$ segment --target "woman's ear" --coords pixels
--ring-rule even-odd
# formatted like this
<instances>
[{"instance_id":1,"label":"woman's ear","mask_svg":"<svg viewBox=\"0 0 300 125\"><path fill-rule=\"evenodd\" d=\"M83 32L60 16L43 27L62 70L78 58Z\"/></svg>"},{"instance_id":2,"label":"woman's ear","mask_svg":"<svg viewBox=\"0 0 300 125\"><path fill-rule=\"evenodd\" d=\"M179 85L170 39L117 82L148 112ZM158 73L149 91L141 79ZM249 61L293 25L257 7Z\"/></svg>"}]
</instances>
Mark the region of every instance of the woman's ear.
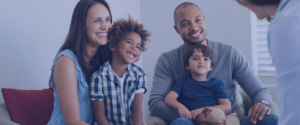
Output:
<instances>
[{"instance_id":1,"label":"woman's ear","mask_svg":"<svg viewBox=\"0 0 300 125\"><path fill-rule=\"evenodd\" d=\"M212 71L213 67L212 68L211 66L209 71Z\"/></svg>"}]
</instances>

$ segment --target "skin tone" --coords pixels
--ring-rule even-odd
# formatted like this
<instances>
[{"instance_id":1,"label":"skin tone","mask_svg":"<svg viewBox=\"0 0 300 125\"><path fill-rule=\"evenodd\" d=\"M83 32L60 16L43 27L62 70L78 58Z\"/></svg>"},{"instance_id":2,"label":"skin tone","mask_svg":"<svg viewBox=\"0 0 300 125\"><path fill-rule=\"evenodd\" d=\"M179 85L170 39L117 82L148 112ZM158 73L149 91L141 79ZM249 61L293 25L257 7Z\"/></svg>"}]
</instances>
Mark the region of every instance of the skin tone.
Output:
<instances>
[{"instance_id":1,"label":"skin tone","mask_svg":"<svg viewBox=\"0 0 300 125\"><path fill-rule=\"evenodd\" d=\"M72 59L65 56L63 56L58 59L53 72L54 84L58 95L62 113L66 124L69 125L89 125L81 120L80 111L77 88L77 77L76 72L75 65ZM98 49L98 47L107 43L107 36L97 36L98 32L105 33L111 28L110 17L109 13L105 6L99 3L97 3L90 8L87 15L86 20L86 26L88 37L87 45L86 46L89 57L93 57ZM94 18L99 18L100 22L94 21ZM85 57L87 62L89 62L89 58Z\"/></svg>"},{"instance_id":2,"label":"skin tone","mask_svg":"<svg viewBox=\"0 0 300 125\"><path fill-rule=\"evenodd\" d=\"M206 33L205 18L202 13L197 6L193 5L182 8L179 8L176 12L176 23L174 26L174 28L176 31L182 38L184 40L185 48L188 49L194 44L202 42L202 44L207 45L207 40L205 39Z\"/></svg>"},{"instance_id":3,"label":"skin tone","mask_svg":"<svg viewBox=\"0 0 300 125\"><path fill-rule=\"evenodd\" d=\"M138 58L140 54L141 38L137 33L133 32L129 33L122 39L121 40L116 47L109 47L112 52L112 60L110 64L114 72L120 77L122 77L125 72L126 69L128 64L134 63ZM146 124L143 119L143 93L137 93L134 98L133 105L133 125L137 125ZM103 125L108 125L107 118L106 120L105 113L105 109L104 102L102 101L93 101L94 108L97 108L97 112L100 114L95 116L98 124Z\"/></svg>"},{"instance_id":4,"label":"skin tone","mask_svg":"<svg viewBox=\"0 0 300 125\"><path fill-rule=\"evenodd\" d=\"M195 49L192 56L189 59L189 66L186 66L186 69L190 71L191 74L193 79L199 81L207 81L210 80L206 78L208 72L212 70L211 63L211 61L209 57L204 57L202 52L200 51L202 50ZM177 99L179 96L176 92L172 91L170 91L164 100L165 104L179 111L180 117L185 118L202 125L203 123L197 121L201 121L200 117L196 118L203 110L205 108L201 108L190 111L183 105L177 101ZM223 110L226 115L229 115L231 112L231 105L229 100L227 99L218 99L219 105L211 107L211 108L215 108ZM221 123L221 121L211 121L214 123Z\"/></svg>"},{"instance_id":5,"label":"skin tone","mask_svg":"<svg viewBox=\"0 0 300 125\"><path fill-rule=\"evenodd\" d=\"M86 28L88 37L88 41L86 46L90 57L93 57L97 51L99 47L99 46L108 44L107 43L107 32L112 26L111 22L111 18L107 9L103 4L97 3L89 9L86 19ZM86 60L89 62L89 59Z\"/></svg>"},{"instance_id":6,"label":"skin tone","mask_svg":"<svg viewBox=\"0 0 300 125\"><path fill-rule=\"evenodd\" d=\"M176 14L175 23L174 28L179 35L181 36L184 41L185 48L188 49L195 43L199 43L203 40L202 44L207 46L208 44L206 38L205 40L206 30L205 23L205 19L202 13L197 6L193 5L191 5L186 7L178 9L175 14ZM263 104L259 103L256 103L249 111L249 112L248 116L251 117L251 121L255 124L257 123L257 120L261 120L263 119L265 115L270 115L271 111L271 109ZM206 117L198 117L203 119L197 121L198 123L201 122L201 124L209 124L214 123L212 124L217 124L220 122L206 119ZM270 104L268 100L264 99L258 100L260 101L264 101L269 104ZM272 12L275 14L277 12L273 10ZM200 36L196 34L200 32ZM199 113L202 110L198 109ZM239 0L242 1L246 1L244 0Z\"/></svg>"},{"instance_id":7,"label":"skin tone","mask_svg":"<svg viewBox=\"0 0 300 125\"><path fill-rule=\"evenodd\" d=\"M200 49L195 49L192 56L189 59L189 66L186 66L186 69L189 70L192 76L192 78L198 81L208 81L208 79L206 77L207 73L212 70L211 63L211 61L209 57L204 57L203 54Z\"/></svg>"}]
</instances>

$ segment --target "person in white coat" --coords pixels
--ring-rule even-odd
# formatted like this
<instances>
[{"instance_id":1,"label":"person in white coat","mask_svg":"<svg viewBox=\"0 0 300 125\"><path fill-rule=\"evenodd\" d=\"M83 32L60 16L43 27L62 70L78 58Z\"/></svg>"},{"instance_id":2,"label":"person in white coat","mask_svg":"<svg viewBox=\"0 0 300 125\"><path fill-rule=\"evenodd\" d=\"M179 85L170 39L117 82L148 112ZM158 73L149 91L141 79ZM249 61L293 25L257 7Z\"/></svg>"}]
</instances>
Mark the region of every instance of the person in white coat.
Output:
<instances>
[{"instance_id":1,"label":"person in white coat","mask_svg":"<svg viewBox=\"0 0 300 125\"><path fill-rule=\"evenodd\" d=\"M276 79L279 111L280 116L279 119L279 125L300 125L300 119L299 115L300 111L300 107L299 105L300 101L299 97L300 93L299 89L300 87L300 0L236 0L240 5L244 6L249 9L255 13L258 19L262 19L268 17L272 17L271 23L268 30L268 46L270 53L272 57L272 61L276 68L277 75Z\"/></svg>"}]
</instances>

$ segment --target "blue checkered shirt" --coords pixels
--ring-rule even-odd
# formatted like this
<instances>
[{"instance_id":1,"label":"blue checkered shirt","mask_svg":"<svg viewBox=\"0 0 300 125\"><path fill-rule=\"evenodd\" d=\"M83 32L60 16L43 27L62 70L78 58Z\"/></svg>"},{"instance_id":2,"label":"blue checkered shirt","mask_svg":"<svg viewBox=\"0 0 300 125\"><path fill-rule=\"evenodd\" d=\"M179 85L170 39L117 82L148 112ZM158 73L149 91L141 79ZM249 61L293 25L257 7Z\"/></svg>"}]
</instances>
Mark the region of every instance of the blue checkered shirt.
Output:
<instances>
[{"instance_id":1,"label":"blue checkered shirt","mask_svg":"<svg viewBox=\"0 0 300 125\"><path fill-rule=\"evenodd\" d=\"M133 64L128 64L124 76L125 76L124 81L123 94L125 114L122 111L118 96L121 91L119 90L121 89L120 84L113 71L108 61L102 65L99 70L94 73L92 77L91 86L91 100L96 101L104 101L105 107L105 114L109 124L112 125L132 125L132 110L135 93L135 91L144 88L146 93L147 88L145 72L139 67Z\"/></svg>"}]
</instances>

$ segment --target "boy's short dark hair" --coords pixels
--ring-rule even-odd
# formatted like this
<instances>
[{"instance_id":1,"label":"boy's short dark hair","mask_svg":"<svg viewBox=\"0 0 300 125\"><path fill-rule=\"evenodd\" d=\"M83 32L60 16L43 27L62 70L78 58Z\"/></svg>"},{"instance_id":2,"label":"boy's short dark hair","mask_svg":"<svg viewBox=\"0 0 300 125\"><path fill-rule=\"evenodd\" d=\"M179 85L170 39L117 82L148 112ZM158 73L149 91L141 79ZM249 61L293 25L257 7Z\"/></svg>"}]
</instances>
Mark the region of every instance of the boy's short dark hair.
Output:
<instances>
[{"instance_id":1,"label":"boy's short dark hair","mask_svg":"<svg viewBox=\"0 0 300 125\"><path fill-rule=\"evenodd\" d=\"M121 40L129 33L134 32L138 34L141 38L141 42L140 49L141 52L145 52L147 50L146 45L147 47L147 41L151 42L149 38L151 34L151 32L147 30L145 30L143 24L139 24L138 22L133 20L129 14L128 20L122 19L120 19L114 22L111 29L108 32L108 46L111 47L116 47Z\"/></svg>"},{"instance_id":2,"label":"boy's short dark hair","mask_svg":"<svg viewBox=\"0 0 300 125\"><path fill-rule=\"evenodd\" d=\"M200 43L198 44L196 44L192 46L188 51L187 49L185 53L184 54L184 64L185 68L187 66L189 66L189 59L193 54L195 49L197 49L199 52L201 49L201 53L202 52L204 57L209 57L211 61L211 67L214 67L215 60L215 56L212 50L207 46Z\"/></svg>"}]
</instances>

